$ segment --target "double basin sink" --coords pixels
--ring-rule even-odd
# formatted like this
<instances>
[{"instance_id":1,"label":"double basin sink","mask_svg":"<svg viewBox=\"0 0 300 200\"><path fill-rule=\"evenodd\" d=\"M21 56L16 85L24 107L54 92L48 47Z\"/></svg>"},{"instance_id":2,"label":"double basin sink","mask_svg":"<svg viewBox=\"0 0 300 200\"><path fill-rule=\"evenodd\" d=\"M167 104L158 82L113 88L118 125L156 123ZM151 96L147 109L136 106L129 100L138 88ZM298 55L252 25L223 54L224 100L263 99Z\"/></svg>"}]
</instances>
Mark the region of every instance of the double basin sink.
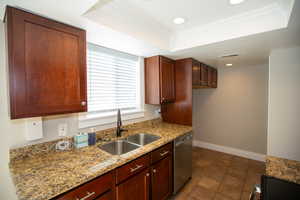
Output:
<instances>
[{"instance_id":1,"label":"double basin sink","mask_svg":"<svg viewBox=\"0 0 300 200\"><path fill-rule=\"evenodd\" d=\"M159 139L160 139L160 137L155 135L144 133L141 133L133 135L127 137L127 138L120 140L118 140L99 146L100 149L105 151L113 155L121 155L127 153L136 149L140 147L151 143Z\"/></svg>"}]
</instances>

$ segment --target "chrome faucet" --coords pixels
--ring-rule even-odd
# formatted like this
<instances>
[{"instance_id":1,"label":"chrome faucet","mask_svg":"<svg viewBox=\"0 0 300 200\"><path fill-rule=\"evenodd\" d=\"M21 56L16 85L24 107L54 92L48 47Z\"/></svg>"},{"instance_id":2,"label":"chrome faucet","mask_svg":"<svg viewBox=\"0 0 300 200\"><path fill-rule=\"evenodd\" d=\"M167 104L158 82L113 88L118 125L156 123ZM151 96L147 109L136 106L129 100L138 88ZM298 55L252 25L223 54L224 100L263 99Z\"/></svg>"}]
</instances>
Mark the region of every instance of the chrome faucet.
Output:
<instances>
[{"instance_id":1,"label":"chrome faucet","mask_svg":"<svg viewBox=\"0 0 300 200\"><path fill-rule=\"evenodd\" d=\"M117 114L117 126L116 133L117 137L121 137L123 135L121 133L124 131L128 131L126 130L121 128L122 126L121 114L120 109L118 109Z\"/></svg>"}]
</instances>

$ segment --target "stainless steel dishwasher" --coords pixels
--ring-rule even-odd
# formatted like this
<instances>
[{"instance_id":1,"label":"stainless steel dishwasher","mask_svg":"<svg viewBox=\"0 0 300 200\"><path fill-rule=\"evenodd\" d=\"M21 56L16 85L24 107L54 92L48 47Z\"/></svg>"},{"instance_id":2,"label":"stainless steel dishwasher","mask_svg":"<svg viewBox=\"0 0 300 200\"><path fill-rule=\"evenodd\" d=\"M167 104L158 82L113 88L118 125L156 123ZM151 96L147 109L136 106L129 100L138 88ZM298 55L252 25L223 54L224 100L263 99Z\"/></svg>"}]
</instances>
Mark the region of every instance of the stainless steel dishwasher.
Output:
<instances>
[{"instance_id":1,"label":"stainless steel dishwasher","mask_svg":"<svg viewBox=\"0 0 300 200\"><path fill-rule=\"evenodd\" d=\"M192 176L192 132L190 132L180 137L176 139L175 138L174 147L174 171L173 169L174 177L174 184L173 189L175 195L185 184Z\"/></svg>"}]
</instances>

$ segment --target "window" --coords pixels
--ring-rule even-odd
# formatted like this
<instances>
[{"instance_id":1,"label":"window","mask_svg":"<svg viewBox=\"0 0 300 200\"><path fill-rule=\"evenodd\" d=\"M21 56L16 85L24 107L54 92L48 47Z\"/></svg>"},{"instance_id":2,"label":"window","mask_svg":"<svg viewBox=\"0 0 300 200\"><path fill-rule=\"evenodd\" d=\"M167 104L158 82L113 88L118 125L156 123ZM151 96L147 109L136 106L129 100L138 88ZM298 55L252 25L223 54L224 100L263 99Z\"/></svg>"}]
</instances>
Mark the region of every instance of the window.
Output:
<instances>
[{"instance_id":1,"label":"window","mask_svg":"<svg viewBox=\"0 0 300 200\"><path fill-rule=\"evenodd\" d=\"M87 66L88 112L85 116L80 118L82 121L93 118L100 118L111 117L115 116L116 110L121 109L122 113L134 113L141 112L142 108L141 109L140 74L140 60L138 56L128 54L92 44L88 44L87 55ZM108 123L114 121L108 120L103 120L89 125L92 126Z\"/></svg>"}]
</instances>

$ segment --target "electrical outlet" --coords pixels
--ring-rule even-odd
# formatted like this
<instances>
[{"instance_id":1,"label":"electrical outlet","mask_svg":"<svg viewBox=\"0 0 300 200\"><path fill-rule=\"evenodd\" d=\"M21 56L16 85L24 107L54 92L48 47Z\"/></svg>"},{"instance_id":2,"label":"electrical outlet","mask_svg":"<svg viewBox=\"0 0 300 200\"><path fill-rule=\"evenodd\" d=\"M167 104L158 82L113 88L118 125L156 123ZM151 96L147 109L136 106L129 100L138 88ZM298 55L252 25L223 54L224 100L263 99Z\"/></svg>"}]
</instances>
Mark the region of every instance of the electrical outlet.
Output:
<instances>
[{"instance_id":1,"label":"electrical outlet","mask_svg":"<svg viewBox=\"0 0 300 200\"><path fill-rule=\"evenodd\" d=\"M156 109L155 112L156 115L160 115L161 113L161 109L159 108L160 109Z\"/></svg>"},{"instance_id":2,"label":"electrical outlet","mask_svg":"<svg viewBox=\"0 0 300 200\"><path fill-rule=\"evenodd\" d=\"M66 136L67 134L67 129L68 127L66 123L62 123L64 124L59 124L58 127L58 135L62 137Z\"/></svg>"}]
</instances>

